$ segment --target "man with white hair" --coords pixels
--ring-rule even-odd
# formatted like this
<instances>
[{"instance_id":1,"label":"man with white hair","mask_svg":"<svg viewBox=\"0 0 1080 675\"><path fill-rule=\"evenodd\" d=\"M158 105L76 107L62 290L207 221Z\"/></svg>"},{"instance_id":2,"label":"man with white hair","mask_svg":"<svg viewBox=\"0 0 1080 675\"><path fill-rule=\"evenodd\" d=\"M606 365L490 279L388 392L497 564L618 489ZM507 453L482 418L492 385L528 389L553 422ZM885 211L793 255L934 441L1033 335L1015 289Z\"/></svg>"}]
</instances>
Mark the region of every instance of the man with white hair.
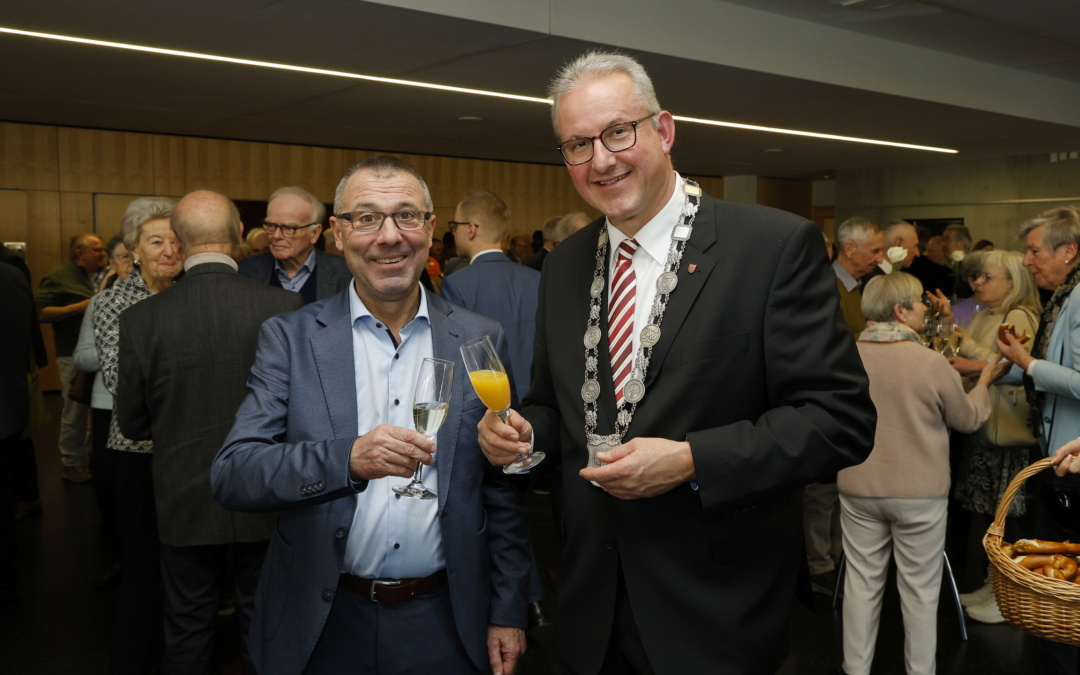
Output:
<instances>
[{"instance_id":1,"label":"man with white hair","mask_svg":"<svg viewBox=\"0 0 1080 675\"><path fill-rule=\"evenodd\" d=\"M269 237L269 251L240 261L239 273L243 276L299 293L307 303L333 296L348 284L351 275L342 257L317 249L314 245L321 235L326 208L313 194L298 186L281 187L271 195L267 204L267 214L261 225Z\"/></svg>"},{"instance_id":2,"label":"man with white hair","mask_svg":"<svg viewBox=\"0 0 1080 675\"><path fill-rule=\"evenodd\" d=\"M832 265L835 274L841 309L845 320L855 337L866 328L866 320L861 311L861 279L870 275L878 264L882 262L884 255L884 237L878 226L866 218L853 217L844 221L837 227L836 234L837 256Z\"/></svg>"},{"instance_id":3,"label":"man with white hair","mask_svg":"<svg viewBox=\"0 0 1080 675\"><path fill-rule=\"evenodd\" d=\"M886 253L893 248L898 247L906 250L906 257L900 262L900 268L906 271L911 267L916 258L920 255L918 247L918 234L914 226L904 220L895 220L887 224L884 233L884 246ZM891 263L886 259L883 264L890 265L889 269L883 270L887 272L891 271Z\"/></svg>"}]
</instances>

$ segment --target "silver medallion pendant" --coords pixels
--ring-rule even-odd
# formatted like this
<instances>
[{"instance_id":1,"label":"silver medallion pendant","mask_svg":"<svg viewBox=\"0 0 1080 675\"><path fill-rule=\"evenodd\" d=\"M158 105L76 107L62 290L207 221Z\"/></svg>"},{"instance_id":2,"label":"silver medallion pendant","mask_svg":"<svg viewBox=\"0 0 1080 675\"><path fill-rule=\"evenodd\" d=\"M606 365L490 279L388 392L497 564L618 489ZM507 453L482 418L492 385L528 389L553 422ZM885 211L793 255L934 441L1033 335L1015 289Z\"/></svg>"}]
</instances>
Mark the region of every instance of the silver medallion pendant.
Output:
<instances>
[{"instance_id":1,"label":"silver medallion pendant","mask_svg":"<svg viewBox=\"0 0 1080 675\"><path fill-rule=\"evenodd\" d=\"M618 434L614 434L602 436L597 434L587 433L586 435L588 458L587 467L598 467L603 465L596 457L597 452L606 451L621 443L621 436ZM600 485L594 481L589 481L595 486L600 487Z\"/></svg>"},{"instance_id":2,"label":"silver medallion pendant","mask_svg":"<svg viewBox=\"0 0 1080 675\"><path fill-rule=\"evenodd\" d=\"M626 382L623 388L623 396L626 401L632 404L640 401L643 397L645 393L645 387L643 383L640 379L632 378Z\"/></svg>"},{"instance_id":3,"label":"silver medallion pendant","mask_svg":"<svg viewBox=\"0 0 1080 675\"><path fill-rule=\"evenodd\" d=\"M659 341L661 334L660 328L654 324L650 324L643 328L640 334L640 341L642 346L647 347L652 347Z\"/></svg>"},{"instance_id":4,"label":"silver medallion pendant","mask_svg":"<svg viewBox=\"0 0 1080 675\"><path fill-rule=\"evenodd\" d=\"M678 282L678 278L674 272L664 272L657 280L657 289L662 294L668 294L676 288Z\"/></svg>"},{"instance_id":5,"label":"silver medallion pendant","mask_svg":"<svg viewBox=\"0 0 1080 675\"><path fill-rule=\"evenodd\" d=\"M601 336L601 330L596 326L590 326L587 330L584 337L584 343L586 348L591 349L595 348L599 344Z\"/></svg>"},{"instance_id":6,"label":"silver medallion pendant","mask_svg":"<svg viewBox=\"0 0 1080 675\"><path fill-rule=\"evenodd\" d=\"M590 290L591 297L596 298L600 297L602 293L604 284L604 279L600 277L594 277Z\"/></svg>"},{"instance_id":7,"label":"silver medallion pendant","mask_svg":"<svg viewBox=\"0 0 1080 675\"><path fill-rule=\"evenodd\" d=\"M623 409L618 412L617 418L617 422L619 426L624 427L628 427L632 419L632 415L627 409Z\"/></svg>"},{"instance_id":8,"label":"silver medallion pendant","mask_svg":"<svg viewBox=\"0 0 1080 675\"><path fill-rule=\"evenodd\" d=\"M600 386L597 380L590 379L585 382L582 387L581 392L582 399L587 403L595 402L598 398L600 393Z\"/></svg>"}]
</instances>

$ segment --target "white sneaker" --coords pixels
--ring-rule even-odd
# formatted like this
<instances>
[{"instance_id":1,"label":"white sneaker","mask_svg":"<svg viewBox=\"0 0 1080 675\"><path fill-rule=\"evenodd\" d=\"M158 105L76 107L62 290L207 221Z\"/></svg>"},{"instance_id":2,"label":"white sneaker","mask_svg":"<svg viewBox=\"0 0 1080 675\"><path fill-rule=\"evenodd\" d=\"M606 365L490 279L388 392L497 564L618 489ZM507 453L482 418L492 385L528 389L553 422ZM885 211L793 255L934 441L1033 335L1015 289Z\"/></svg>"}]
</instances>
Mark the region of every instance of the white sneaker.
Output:
<instances>
[{"instance_id":1,"label":"white sneaker","mask_svg":"<svg viewBox=\"0 0 1080 675\"><path fill-rule=\"evenodd\" d=\"M988 624L1000 624L1006 622L999 609L995 598L992 597L980 604L966 608L966 615L977 622Z\"/></svg>"},{"instance_id":2,"label":"white sneaker","mask_svg":"<svg viewBox=\"0 0 1080 675\"><path fill-rule=\"evenodd\" d=\"M987 582L980 588L972 592L959 595L959 600L961 605L966 608L975 606L983 603L987 600L993 597L993 589L991 584Z\"/></svg>"}]
</instances>

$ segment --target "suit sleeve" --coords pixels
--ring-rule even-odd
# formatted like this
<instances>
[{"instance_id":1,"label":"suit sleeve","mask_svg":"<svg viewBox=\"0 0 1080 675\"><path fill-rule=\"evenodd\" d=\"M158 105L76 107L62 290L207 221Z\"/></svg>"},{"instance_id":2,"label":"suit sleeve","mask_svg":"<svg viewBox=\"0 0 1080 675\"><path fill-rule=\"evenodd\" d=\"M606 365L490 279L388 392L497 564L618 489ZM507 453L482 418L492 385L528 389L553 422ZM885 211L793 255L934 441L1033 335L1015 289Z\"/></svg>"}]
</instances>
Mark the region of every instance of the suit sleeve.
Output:
<instances>
[{"instance_id":1,"label":"suit sleeve","mask_svg":"<svg viewBox=\"0 0 1080 675\"><path fill-rule=\"evenodd\" d=\"M255 361L248 383L249 392L238 410L234 424L211 467L211 486L215 499L225 508L242 511L269 511L308 506L314 501L325 501L366 489L366 481L354 482L349 479L348 470L350 453L355 436L337 439L288 442L289 406L293 370L290 365L289 336L280 317L273 317L261 326ZM294 414L303 415L303 406L298 406Z\"/></svg>"},{"instance_id":2,"label":"suit sleeve","mask_svg":"<svg viewBox=\"0 0 1080 675\"><path fill-rule=\"evenodd\" d=\"M489 534L492 597L489 613L489 624L525 628L527 624L526 611L527 582L533 560L528 545L528 534L522 494L513 485L512 477L502 472L501 468L484 462L484 503ZM500 328L495 341L496 349L504 363L509 363L509 353L503 332ZM470 437L470 430L465 430L462 437ZM475 432L471 432L472 443L476 443ZM474 451L480 453L478 446Z\"/></svg>"},{"instance_id":3,"label":"suit sleeve","mask_svg":"<svg viewBox=\"0 0 1080 675\"><path fill-rule=\"evenodd\" d=\"M147 398L145 371L141 359L141 351L138 346L139 330L133 323L130 311L123 314L119 317L120 329L116 382L115 408L118 426L124 437L133 440L151 440L151 419Z\"/></svg>"},{"instance_id":4,"label":"suit sleeve","mask_svg":"<svg viewBox=\"0 0 1080 675\"><path fill-rule=\"evenodd\" d=\"M700 497L706 518L720 517L734 509L767 501L865 460L872 447L877 416L868 392L868 381L851 336L839 312L834 273L825 265L822 239L814 224L806 222L796 230L783 246L772 274L762 330L764 385L770 407L758 417L686 434L692 448Z\"/></svg>"},{"instance_id":5,"label":"suit sleeve","mask_svg":"<svg viewBox=\"0 0 1080 675\"><path fill-rule=\"evenodd\" d=\"M462 296L457 290L456 283L452 281L450 277L444 277L441 288L441 296L447 301L460 306L465 306Z\"/></svg>"},{"instance_id":6,"label":"suit sleeve","mask_svg":"<svg viewBox=\"0 0 1080 675\"><path fill-rule=\"evenodd\" d=\"M1070 306L1068 313L1062 312L1058 320L1062 329L1069 332L1063 336L1064 344L1061 354L1047 354L1047 358L1036 360L1030 371L1037 390L1046 392L1073 399L1080 400L1080 371L1050 360L1055 359L1076 364L1080 363L1080 340L1071 339L1075 335L1080 335L1080 312ZM1054 330L1058 330L1058 323L1054 324ZM1069 305L1077 299L1070 298ZM1064 353L1066 350L1069 352L1067 358Z\"/></svg>"}]
</instances>

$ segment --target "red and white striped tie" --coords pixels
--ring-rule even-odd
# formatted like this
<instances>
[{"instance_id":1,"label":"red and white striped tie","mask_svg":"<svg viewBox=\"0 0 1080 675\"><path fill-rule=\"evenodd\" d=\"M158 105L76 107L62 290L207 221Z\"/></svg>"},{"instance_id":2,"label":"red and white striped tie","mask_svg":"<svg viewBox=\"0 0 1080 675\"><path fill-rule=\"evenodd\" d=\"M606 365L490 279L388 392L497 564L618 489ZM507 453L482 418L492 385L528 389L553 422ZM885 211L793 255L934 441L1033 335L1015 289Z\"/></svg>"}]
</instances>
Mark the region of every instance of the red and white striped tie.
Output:
<instances>
[{"instance_id":1,"label":"red and white striped tie","mask_svg":"<svg viewBox=\"0 0 1080 675\"><path fill-rule=\"evenodd\" d=\"M634 239L626 239L619 245L609 301L608 327L609 331L609 351L617 405L621 403L623 398L623 387L631 376L633 361L633 342L631 337L634 326L636 277L633 269L632 258L639 245Z\"/></svg>"}]
</instances>

